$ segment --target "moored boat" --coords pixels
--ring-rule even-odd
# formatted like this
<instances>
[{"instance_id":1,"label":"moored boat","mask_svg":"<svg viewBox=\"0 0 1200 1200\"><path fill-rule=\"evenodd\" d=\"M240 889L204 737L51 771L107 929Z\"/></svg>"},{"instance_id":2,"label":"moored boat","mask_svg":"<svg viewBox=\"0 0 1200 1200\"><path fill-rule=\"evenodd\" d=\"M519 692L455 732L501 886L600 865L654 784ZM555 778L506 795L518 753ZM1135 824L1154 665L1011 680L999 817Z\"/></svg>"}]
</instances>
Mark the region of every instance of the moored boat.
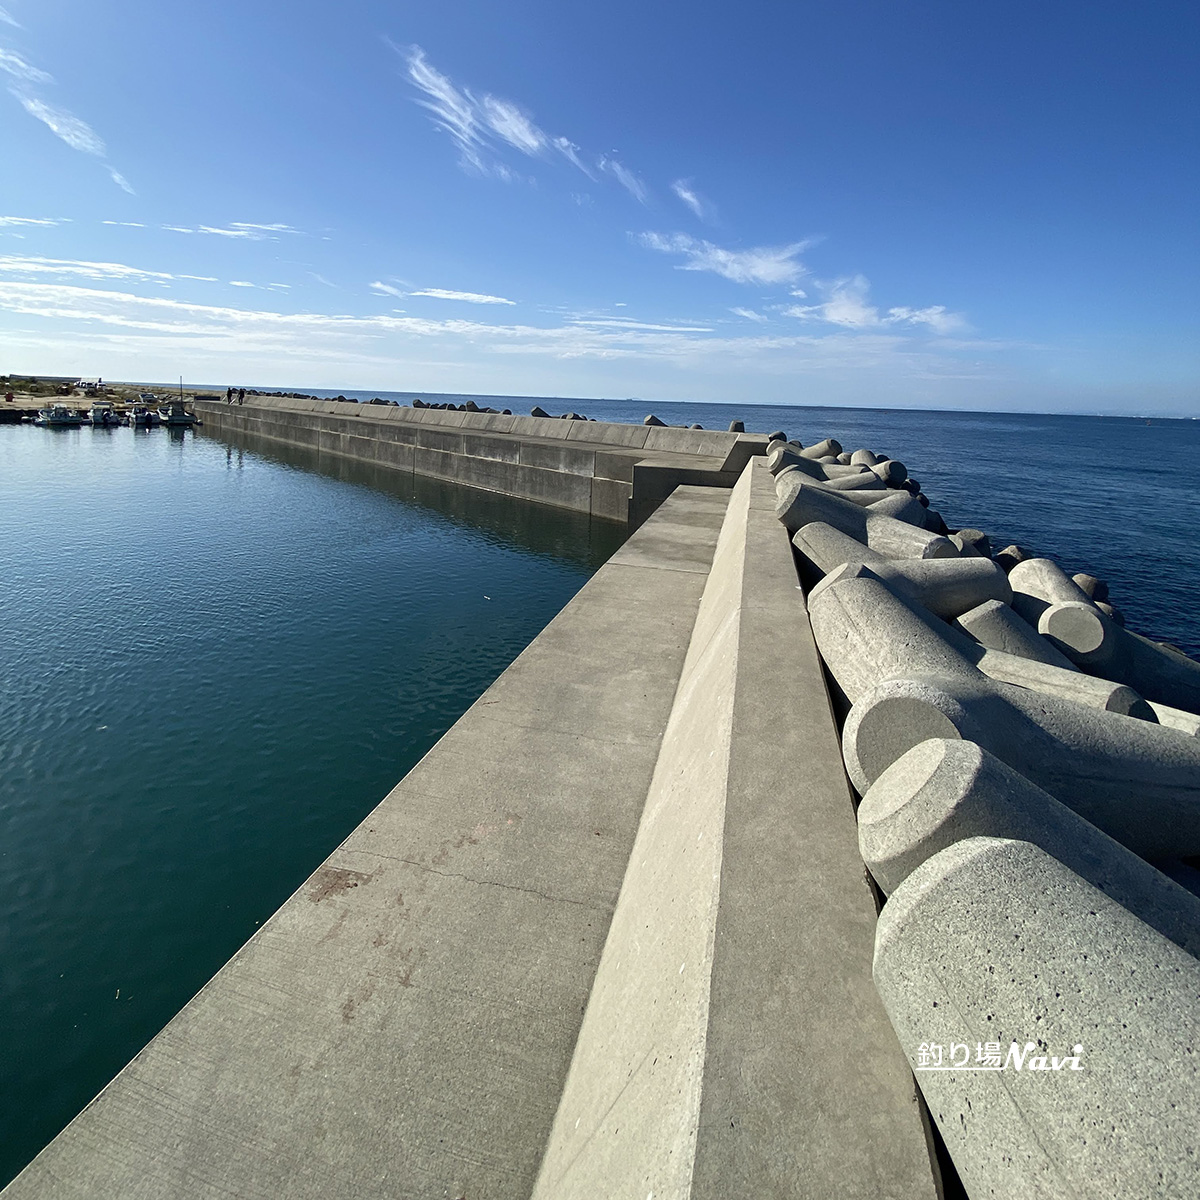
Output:
<instances>
[{"instance_id":1,"label":"moored boat","mask_svg":"<svg viewBox=\"0 0 1200 1200\"><path fill-rule=\"evenodd\" d=\"M62 404L55 404L41 410L34 419L34 424L45 427L68 428L78 427L86 423L87 418L81 413Z\"/></svg>"},{"instance_id":2,"label":"moored boat","mask_svg":"<svg viewBox=\"0 0 1200 1200\"><path fill-rule=\"evenodd\" d=\"M158 411L163 423L169 427L176 428L184 428L192 426L196 423L195 414L187 411L182 400L173 400L168 404L160 405Z\"/></svg>"},{"instance_id":3,"label":"moored boat","mask_svg":"<svg viewBox=\"0 0 1200 1200\"><path fill-rule=\"evenodd\" d=\"M162 423L162 419L157 411L140 405L135 405L130 412L130 423L136 428L146 428L157 427Z\"/></svg>"},{"instance_id":4,"label":"moored boat","mask_svg":"<svg viewBox=\"0 0 1200 1200\"><path fill-rule=\"evenodd\" d=\"M116 428L120 423L120 418L112 402L98 400L93 403L88 415L93 427L101 427Z\"/></svg>"}]
</instances>

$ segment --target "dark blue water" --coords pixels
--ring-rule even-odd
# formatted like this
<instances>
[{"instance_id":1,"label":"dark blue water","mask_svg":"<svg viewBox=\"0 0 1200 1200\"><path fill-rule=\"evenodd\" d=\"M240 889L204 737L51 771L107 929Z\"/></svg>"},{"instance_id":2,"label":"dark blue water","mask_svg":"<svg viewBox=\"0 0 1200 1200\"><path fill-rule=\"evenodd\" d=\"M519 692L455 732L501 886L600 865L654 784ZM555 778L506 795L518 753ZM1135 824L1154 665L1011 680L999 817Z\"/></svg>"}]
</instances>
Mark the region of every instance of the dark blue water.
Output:
<instances>
[{"instance_id":1,"label":"dark blue water","mask_svg":"<svg viewBox=\"0 0 1200 1200\"><path fill-rule=\"evenodd\" d=\"M640 423L650 410L670 425L699 423L710 429L726 429L731 420L743 419L747 430L765 433L779 429L807 444L835 436L847 450L866 447L902 460L952 528L972 526L987 531L996 549L1015 541L1075 572L1085 571L1107 580L1130 628L1200 657L1200 497L1200 420L816 407L650 403L642 401L432 395L428 393L346 391L346 397L466 401L526 414L535 402L554 415L571 410L599 419Z\"/></svg>"},{"instance_id":2,"label":"dark blue water","mask_svg":"<svg viewBox=\"0 0 1200 1200\"><path fill-rule=\"evenodd\" d=\"M582 517L420 480L410 484L350 463L322 475L302 453L253 454L201 436L0 426L0 1185L6 1181L121 1068L284 900L541 629L618 545L620 530Z\"/></svg>"}]
</instances>

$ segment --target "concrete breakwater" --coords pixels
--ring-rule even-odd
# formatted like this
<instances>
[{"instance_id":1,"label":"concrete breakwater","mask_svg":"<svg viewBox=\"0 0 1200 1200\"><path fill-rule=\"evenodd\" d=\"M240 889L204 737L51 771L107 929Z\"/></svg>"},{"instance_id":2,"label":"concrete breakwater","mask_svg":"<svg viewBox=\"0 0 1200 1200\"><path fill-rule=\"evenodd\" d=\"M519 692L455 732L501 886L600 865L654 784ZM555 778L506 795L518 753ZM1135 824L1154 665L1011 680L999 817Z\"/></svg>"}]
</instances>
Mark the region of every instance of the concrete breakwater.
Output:
<instances>
[{"instance_id":1,"label":"concrete breakwater","mask_svg":"<svg viewBox=\"0 0 1200 1200\"><path fill-rule=\"evenodd\" d=\"M1200 873L1179 859L1200 853L1200 663L1126 630L1100 582L1011 545L995 555L979 531L949 532L921 505L878 516L888 502L867 472L842 473L855 458L874 471L868 451L813 467L810 451L778 444L767 455L776 479L778 516L794 537L818 649L840 693L846 771L863 798L858 813L862 857L886 899L876 933L873 977L968 1195L1063 1197L1085 1195L1194 1196L1200 1188L1200 1068L1194 1050L1200 1025Z\"/></svg>"},{"instance_id":2,"label":"concrete breakwater","mask_svg":"<svg viewBox=\"0 0 1200 1200\"><path fill-rule=\"evenodd\" d=\"M250 396L243 406L196 400L195 409L210 433L235 431L317 450L320 454L357 458L398 471L415 473L582 512L638 527L678 485L732 487L749 459L765 450L766 438L750 434L477 412L350 403L269 396Z\"/></svg>"},{"instance_id":3,"label":"concrete breakwater","mask_svg":"<svg viewBox=\"0 0 1200 1200\"><path fill-rule=\"evenodd\" d=\"M674 490L641 522L621 550L229 963L10 1187L10 1196L734 1197L743 1196L936 1197L943 1186L930 1127L938 1129L971 1195L1194 1194L1196 964L1199 903L1145 858L1191 854L1198 740L1162 720L1187 721L1176 689L1146 694L1077 666L1061 625L1051 638L1019 614L1032 585L1006 567L1031 556L1013 548L995 554L980 531L947 529L901 463L829 442L808 448L778 440L767 456ZM327 427L324 412L313 428L343 457L370 457L374 413ZM424 429L425 415L379 419Z\"/></svg>"}]
</instances>

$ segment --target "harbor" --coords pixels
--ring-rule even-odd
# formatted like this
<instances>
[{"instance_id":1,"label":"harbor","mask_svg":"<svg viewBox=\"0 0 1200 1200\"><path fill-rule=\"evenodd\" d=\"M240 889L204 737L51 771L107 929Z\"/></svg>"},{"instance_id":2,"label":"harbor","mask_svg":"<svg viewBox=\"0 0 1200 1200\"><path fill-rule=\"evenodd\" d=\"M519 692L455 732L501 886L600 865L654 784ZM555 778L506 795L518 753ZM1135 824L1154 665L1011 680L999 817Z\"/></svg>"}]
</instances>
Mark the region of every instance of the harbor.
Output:
<instances>
[{"instance_id":1,"label":"harbor","mask_svg":"<svg viewBox=\"0 0 1200 1200\"><path fill-rule=\"evenodd\" d=\"M1003 1181L1017 1129L1034 1122L1045 1157L1022 1150L1016 1170L1064 1196L1084 1178L1133 1195L1158 1171L1186 1196L1195 1088L1186 1062L1129 1035L1110 1043L1125 1004L1157 1004L1156 1039L1188 1038L1198 940L1194 824L1200 764L1194 661L1145 637L1120 586L1019 544L1000 545L923 489L900 460L824 436L797 437L387 406L273 398L236 406L200 403L201 442L235 453L268 450L353 479L355 471L486 498L613 529L619 550L180 1013L8 1189L13 1196L234 1194L671 1195L806 1194L933 1196ZM1086 1161L1071 1156L1077 1114L1113 1104L1132 1071L1152 1130L1133 1148L1094 1137ZM1005 1108L987 1076L930 1073L932 1049L959 1041L1019 1049ZM1057 961L1084 999L1045 1008L1036 963ZM970 948L1003 949L1009 989L993 994ZM1024 898L1058 895L1051 918L1012 907L1012 887ZM1018 1075L1040 1056L1083 1082ZM1111 974L1142 954L1132 985ZM920 1015L946 1005L960 1025ZM1101 904L1103 927L1077 920Z\"/></svg>"}]
</instances>

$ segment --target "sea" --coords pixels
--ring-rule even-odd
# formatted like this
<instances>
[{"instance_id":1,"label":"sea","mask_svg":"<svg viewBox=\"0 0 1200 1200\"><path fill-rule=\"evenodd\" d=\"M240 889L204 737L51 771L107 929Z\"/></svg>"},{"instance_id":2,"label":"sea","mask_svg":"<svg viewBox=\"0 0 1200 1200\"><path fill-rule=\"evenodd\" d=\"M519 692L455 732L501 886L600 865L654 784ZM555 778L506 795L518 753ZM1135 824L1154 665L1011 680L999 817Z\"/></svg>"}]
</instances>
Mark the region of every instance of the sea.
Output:
<instances>
[{"instance_id":1,"label":"sea","mask_svg":"<svg viewBox=\"0 0 1200 1200\"><path fill-rule=\"evenodd\" d=\"M607 522L356 463L321 461L303 450L226 442L201 431L55 430L0 425L0 1185L8 1181L183 1005L421 757L621 544L623 530ZM640 424L650 410L667 423L725 429L731 420L810 443L829 436L903 460L950 526L983 528L997 548L1012 542L1104 579L1130 627L1200 657L1200 548L1197 543L1200 421L1160 419L466 396L419 396L528 412L530 406ZM416 393L344 392L347 397L411 400Z\"/></svg>"}]
</instances>

